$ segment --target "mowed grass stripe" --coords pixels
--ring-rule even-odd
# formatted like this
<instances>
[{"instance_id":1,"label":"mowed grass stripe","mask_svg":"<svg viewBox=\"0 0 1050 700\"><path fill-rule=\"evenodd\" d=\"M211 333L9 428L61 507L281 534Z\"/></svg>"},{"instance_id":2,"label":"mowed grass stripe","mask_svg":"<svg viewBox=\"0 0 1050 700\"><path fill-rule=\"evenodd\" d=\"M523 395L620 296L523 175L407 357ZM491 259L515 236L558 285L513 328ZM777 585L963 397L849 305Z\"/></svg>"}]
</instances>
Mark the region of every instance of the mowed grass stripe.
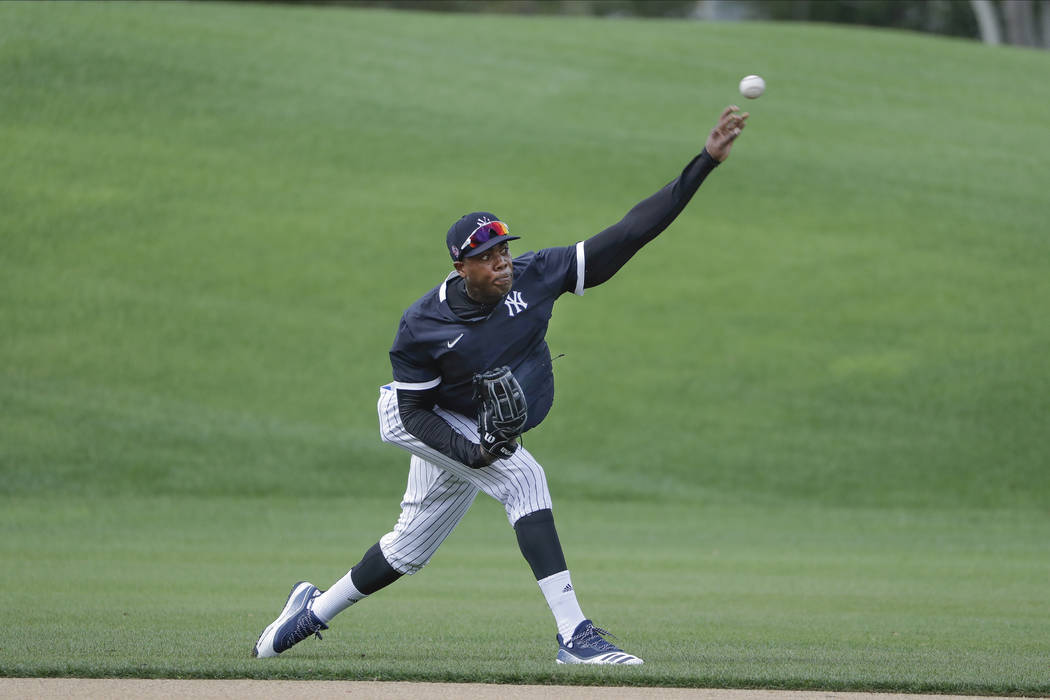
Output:
<instances>
[{"instance_id":1,"label":"mowed grass stripe","mask_svg":"<svg viewBox=\"0 0 1050 700\"><path fill-rule=\"evenodd\" d=\"M663 506L621 503L617 515L632 527L587 528L607 516L608 504L569 500L556 504L565 545L585 609L649 663L633 672L554 668L552 624L496 503L481 500L428 568L341 615L323 642L312 640L267 665L248 658L248 648L296 579L335 580L347 550L368 546L369 534L389 526L397 514L391 498L187 498L175 496L96 499L58 509L47 498L4 503L4 558L24 562L0 577L8 601L32 635L17 635L0 651L4 675L42 675L422 679L505 682L900 690L977 693L1045 693L1045 558L1048 526L1008 512L984 513L962 521L955 512L777 508L718 504ZM314 526L309 537L288 524L303 520ZM682 528L675 539L662 530L672 519Z\"/></svg>"}]
</instances>

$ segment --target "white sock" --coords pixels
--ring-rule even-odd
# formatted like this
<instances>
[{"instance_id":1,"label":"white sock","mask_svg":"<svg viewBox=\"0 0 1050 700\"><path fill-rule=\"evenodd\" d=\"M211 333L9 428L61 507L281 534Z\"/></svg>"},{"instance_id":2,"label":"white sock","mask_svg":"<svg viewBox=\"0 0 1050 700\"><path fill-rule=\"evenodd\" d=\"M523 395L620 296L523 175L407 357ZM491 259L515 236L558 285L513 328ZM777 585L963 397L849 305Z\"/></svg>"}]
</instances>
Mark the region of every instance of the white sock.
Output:
<instances>
[{"instance_id":1,"label":"white sock","mask_svg":"<svg viewBox=\"0 0 1050 700\"><path fill-rule=\"evenodd\" d=\"M577 600L575 592L572 586L570 574L568 569L537 581L556 620L558 630L564 641L568 641L576 628L585 618Z\"/></svg>"},{"instance_id":2,"label":"white sock","mask_svg":"<svg viewBox=\"0 0 1050 700\"><path fill-rule=\"evenodd\" d=\"M339 613L367 596L360 592L354 585L351 578L351 572L349 572L322 594L313 600L311 611L326 624Z\"/></svg>"}]
</instances>

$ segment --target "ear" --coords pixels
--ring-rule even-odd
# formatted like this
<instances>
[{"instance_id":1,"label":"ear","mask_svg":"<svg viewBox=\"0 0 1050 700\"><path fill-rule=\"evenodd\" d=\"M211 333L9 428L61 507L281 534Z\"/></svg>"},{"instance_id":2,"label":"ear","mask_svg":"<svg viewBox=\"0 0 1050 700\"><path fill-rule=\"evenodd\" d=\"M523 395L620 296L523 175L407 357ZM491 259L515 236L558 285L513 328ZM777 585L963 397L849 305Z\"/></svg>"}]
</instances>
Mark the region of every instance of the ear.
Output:
<instances>
[{"instance_id":1,"label":"ear","mask_svg":"<svg viewBox=\"0 0 1050 700\"><path fill-rule=\"evenodd\" d=\"M454 261L454 267L461 277L465 277L466 275L464 268L465 263L462 261Z\"/></svg>"}]
</instances>

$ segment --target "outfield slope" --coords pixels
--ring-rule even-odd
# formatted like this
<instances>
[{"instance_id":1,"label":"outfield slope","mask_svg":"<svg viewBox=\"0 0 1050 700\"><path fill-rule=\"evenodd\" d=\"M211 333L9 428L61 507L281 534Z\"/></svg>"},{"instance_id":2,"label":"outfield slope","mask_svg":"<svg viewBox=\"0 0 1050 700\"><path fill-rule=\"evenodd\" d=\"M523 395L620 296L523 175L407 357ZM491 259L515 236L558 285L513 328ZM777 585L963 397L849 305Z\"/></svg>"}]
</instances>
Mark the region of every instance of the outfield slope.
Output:
<instances>
[{"instance_id":1,"label":"outfield slope","mask_svg":"<svg viewBox=\"0 0 1050 700\"><path fill-rule=\"evenodd\" d=\"M577 492L652 498L701 494L873 504L1047 506L1050 481L1043 446L1050 377L1045 193L1050 190L1044 117L1048 55L899 33L785 25L588 21L223 5L14 5L4 6L2 141L10 166L2 172L4 380L14 420L4 422L5 467L12 490L274 491L289 460L315 475L330 473L349 452L381 474L371 398L390 372L385 358L399 311L444 275L443 234L448 222L472 207L496 210L526 237L515 248L567 244L598 231L677 173L697 149L742 72L762 72L770 85L733 157L669 231L610 284L559 306L551 335L560 391L553 418L531 438L550 457L553 479ZM79 469L86 443L104 470ZM196 478L222 463L221 480Z\"/></svg>"}]
</instances>

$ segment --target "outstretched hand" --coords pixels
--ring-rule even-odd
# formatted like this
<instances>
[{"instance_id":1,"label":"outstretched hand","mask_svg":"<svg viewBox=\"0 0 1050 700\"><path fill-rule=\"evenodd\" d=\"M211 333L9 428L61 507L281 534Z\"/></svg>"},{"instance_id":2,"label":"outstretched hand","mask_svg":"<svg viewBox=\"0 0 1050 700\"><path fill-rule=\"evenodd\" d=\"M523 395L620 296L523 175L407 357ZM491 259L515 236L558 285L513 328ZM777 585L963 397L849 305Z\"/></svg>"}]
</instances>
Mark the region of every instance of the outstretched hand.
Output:
<instances>
[{"instance_id":1,"label":"outstretched hand","mask_svg":"<svg viewBox=\"0 0 1050 700\"><path fill-rule=\"evenodd\" d=\"M737 105L730 105L724 109L715 128L711 130L705 145L707 152L718 162L724 161L729 155L732 146L735 140L740 134L745 126L749 113L745 112L741 113Z\"/></svg>"}]
</instances>

